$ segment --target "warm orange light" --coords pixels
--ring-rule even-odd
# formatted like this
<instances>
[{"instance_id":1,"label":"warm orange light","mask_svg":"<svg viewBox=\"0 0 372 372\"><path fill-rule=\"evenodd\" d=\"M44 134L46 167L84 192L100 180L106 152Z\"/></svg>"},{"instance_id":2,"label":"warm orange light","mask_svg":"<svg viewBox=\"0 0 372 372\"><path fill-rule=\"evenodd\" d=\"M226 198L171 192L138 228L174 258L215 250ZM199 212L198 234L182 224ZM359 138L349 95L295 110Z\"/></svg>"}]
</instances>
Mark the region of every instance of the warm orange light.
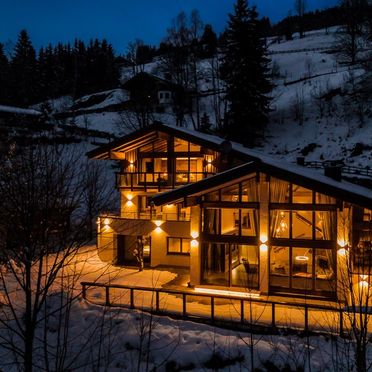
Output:
<instances>
[{"instance_id":1,"label":"warm orange light","mask_svg":"<svg viewBox=\"0 0 372 372\"><path fill-rule=\"evenodd\" d=\"M105 218L104 220L104 224L105 226L109 226L110 224L110 219L109 218Z\"/></svg>"},{"instance_id":2,"label":"warm orange light","mask_svg":"<svg viewBox=\"0 0 372 372\"><path fill-rule=\"evenodd\" d=\"M168 204L164 207L171 208L175 207L174 206L174 204Z\"/></svg>"},{"instance_id":3,"label":"warm orange light","mask_svg":"<svg viewBox=\"0 0 372 372\"><path fill-rule=\"evenodd\" d=\"M191 236L193 239L197 239L199 237L199 233L197 231L193 231L191 234Z\"/></svg>"},{"instance_id":4,"label":"warm orange light","mask_svg":"<svg viewBox=\"0 0 372 372\"><path fill-rule=\"evenodd\" d=\"M260 252L262 253L266 253L268 250L268 246L265 244L261 244L260 247Z\"/></svg>"},{"instance_id":5,"label":"warm orange light","mask_svg":"<svg viewBox=\"0 0 372 372\"><path fill-rule=\"evenodd\" d=\"M155 220L154 222L157 227L160 227L164 222L165 221L159 220Z\"/></svg>"},{"instance_id":6,"label":"warm orange light","mask_svg":"<svg viewBox=\"0 0 372 372\"><path fill-rule=\"evenodd\" d=\"M194 240L191 240L191 247L195 248L198 247L199 243L196 239L192 239Z\"/></svg>"},{"instance_id":7,"label":"warm orange light","mask_svg":"<svg viewBox=\"0 0 372 372\"><path fill-rule=\"evenodd\" d=\"M128 207L131 207L135 204L130 200L129 199L126 203L127 208Z\"/></svg>"},{"instance_id":8,"label":"warm orange light","mask_svg":"<svg viewBox=\"0 0 372 372\"><path fill-rule=\"evenodd\" d=\"M340 256L346 256L347 250L345 248L341 248L337 251Z\"/></svg>"},{"instance_id":9,"label":"warm orange light","mask_svg":"<svg viewBox=\"0 0 372 372\"><path fill-rule=\"evenodd\" d=\"M230 296L248 298L258 298L260 297L259 293L255 293L239 292L224 290L213 289L205 288L195 287L195 292L198 293L212 294L219 295Z\"/></svg>"},{"instance_id":10,"label":"warm orange light","mask_svg":"<svg viewBox=\"0 0 372 372\"><path fill-rule=\"evenodd\" d=\"M127 194L126 197L127 200L130 201L132 200L134 196L131 194Z\"/></svg>"},{"instance_id":11,"label":"warm orange light","mask_svg":"<svg viewBox=\"0 0 372 372\"><path fill-rule=\"evenodd\" d=\"M268 239L267 235L261 235L260 238L260 242L264 244L267 243Z\"/></svg>"},{"instance_id":12,"label":"warm orange light","mask_svg":"<svg viewBox=\"0 0 372 372\"><path fill-rule=\"evenodd\" d=\"M159 227L156 227L154 231L157 233L161 233L163 230L162 231L161 227L157 226Z\"/></svg>"}]
</instances>

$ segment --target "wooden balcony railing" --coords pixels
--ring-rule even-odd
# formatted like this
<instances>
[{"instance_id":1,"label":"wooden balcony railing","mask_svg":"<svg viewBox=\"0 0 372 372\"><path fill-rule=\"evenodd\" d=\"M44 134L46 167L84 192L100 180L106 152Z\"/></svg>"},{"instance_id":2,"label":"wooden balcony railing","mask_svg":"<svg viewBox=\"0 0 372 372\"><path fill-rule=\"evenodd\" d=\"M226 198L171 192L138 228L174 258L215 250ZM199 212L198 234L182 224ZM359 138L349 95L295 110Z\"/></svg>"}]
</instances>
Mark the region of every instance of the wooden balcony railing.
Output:
<instances>
[{"instance_id":1,"label":"wooden balcony railing","mask_svg":"<svg viewBox=\"0 0 372 372\"><path fill-rule=\"evenodd\" d=\"M131 190L142 189L158 189L159 191L163 189L171 189L183 185L199 181L209 176L214 175L214 173L206 172L184 172L178 171L174 173L158 172L151 173L141 172L116 172L116 188L127 188Z\"/></svg>"},{"instance_id":2,"label":"wooden balcony railing","mask_svg":"<svg viewBox=\"0 0 372 372\"><path fill-rule=\"evenodd\" d=\"M82 282L82 298L99 305L124 307L143 310L158 314L179 317L186 319L225 326L246 327L250 329L265 329L275 333L280 329L292 329L292 330L325 334L338 334L342 336L351 330L349 309L343 308L336 303L327 305L268 300L259 298L243 298L239 296L216 294L199 293L192 290L179 290L142 287L114 284L107 284L92 282ZM90 294L92 290L101 292L101 296Z\"/></svg>"},{"instance_id":3,"label":"wooden balcony railing","mask_svg":"<svg viewBox=\"0 0 372 372\"><path fill-rule=\"evenodd\" d=\"M100 216L101 219L121 220L131 219L138 220L151 220L174 221L190 221L190 213L181 212L177 213L172 213L162 212L152 213L149 211L147 212L124 212L120 215L111 215L105 214Z\"/></svg>"}]
</instances>

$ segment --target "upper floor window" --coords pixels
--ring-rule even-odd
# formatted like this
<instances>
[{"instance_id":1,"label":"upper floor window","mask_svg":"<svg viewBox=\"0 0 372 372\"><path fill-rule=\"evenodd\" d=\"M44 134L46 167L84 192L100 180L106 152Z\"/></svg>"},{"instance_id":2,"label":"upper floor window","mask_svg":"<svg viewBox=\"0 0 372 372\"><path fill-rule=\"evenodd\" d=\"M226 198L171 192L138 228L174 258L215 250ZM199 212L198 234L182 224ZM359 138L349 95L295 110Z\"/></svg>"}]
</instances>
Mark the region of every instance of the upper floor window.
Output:
<instances>
[{"instance_id":1,"label":"upper floor window","mask_svg":"<svg viewBox=\"0 0 372 372\"><path fill-rule=\"evenodd\" d=\"M270 203L297 204L335 204L336 202L335 198L329 196L324 194L319 193L307 188L271 177L270 180Z\"/></svg>"}]
</instances>

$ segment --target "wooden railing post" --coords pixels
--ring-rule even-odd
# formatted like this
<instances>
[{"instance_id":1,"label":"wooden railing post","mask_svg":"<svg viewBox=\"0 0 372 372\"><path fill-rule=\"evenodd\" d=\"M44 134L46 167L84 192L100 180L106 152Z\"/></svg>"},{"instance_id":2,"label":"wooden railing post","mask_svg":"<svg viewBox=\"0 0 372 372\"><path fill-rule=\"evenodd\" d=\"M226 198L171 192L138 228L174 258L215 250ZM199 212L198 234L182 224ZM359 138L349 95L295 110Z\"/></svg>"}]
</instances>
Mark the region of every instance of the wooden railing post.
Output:
<instances>
[{"instance_id":1,"label":"wooden railing post","mask_svg":"<svg viewBox=\"0 0 372 372\"><path fill-rule=\"evenodd\" d=\"M184 293L182 294L183 302L183 317L186 317L186 293Z\"/></svg>"},{"instance_id":2,"label":"wooden railing post","mask_svg":"<svg viewBox=\"0 0 372 372\"><path fill-rule=\"evenodd\" d=\"M132 288L130 288L130 308L132 308L133 310L134 306L134 289Z\"/></svg>"},{"instance_id":3,"label":"wooden railing post","mask_svg":"<svg viewBox=\"0 0 372 372\"><path fill-rule=\"evenodd\" d=\"M240 308L242 309L240 309L241 313L241 322L243 325L244 321L244 299L241 299L240 302L240 306L241 304Z\"/></svg>"},{"instance_id":4,"label":"wooden railing post","mask_svg":"<svg viewBox=\"0 0 372 372\"><path fill-rule=\"evenodd\" d=\"M110 296L109 291L110 287L109 286L105 286L106 297L105 304L106 306L110 306Z\"/></svg>"},{"instance_id":5,"label":"wooden railing post","mask_svg":"<svg viewBox=\"0 0 372 372\"><path fill-rule=\"evenodd\" d=\"M156 291L156 298L155 296L156 300L156 312L159 312L159 291Z\"/></svg>"},{"instance_id":6,"label":"wooden railing post","mask_svg":"<svg viewBox=\"0 0 372 372\"><path fill-rule=\"evenodd\" d=\"M306 305L304 306L305 314L305 320L304 318L305 322L305 332L308 332L308 306Z\"/></svg>"},{"instance_id":7,"label":"wooden railing post","mask_svg":"<svg viewBox=\"0 0 372 372\"><path fill-rule=\"evenodd\" d=\"M86 299L86 287L85 283L82 283L82 296L85 301Z\"/></svg>"},{"instance_id":8,"label":"wooden railing post","mask_svg":"<svg viewBox=\"0 0 372 372\"><path fill-rule=\"evenodd\" d=\"M276 326L275 310L275 304L276 303L272 302L272 328L275 328Z\"/></svg>"},{"instance_id":9,"label":"wooden railing post","mask_svg":"<svg viewBox=\"0 0 372 372\"><path fill-rule=\"evenodd\" d=\"M340 325L339 323L340 329L339 328L340 335L342 337L344 333L343 330L343 312L341 309L339 312L339 317Z\"/></svg>"},{"instance_id":10,"label":"wooden railing post","mask_svg":"<svg viewBox=\"0 0 372 372\"><path fill-rule=\"evenodd\" d=\"M214 317L215 309L214 298L212 295L211 300L211 320L213 324L214 321Z\"/></svg>"}]
</instances>

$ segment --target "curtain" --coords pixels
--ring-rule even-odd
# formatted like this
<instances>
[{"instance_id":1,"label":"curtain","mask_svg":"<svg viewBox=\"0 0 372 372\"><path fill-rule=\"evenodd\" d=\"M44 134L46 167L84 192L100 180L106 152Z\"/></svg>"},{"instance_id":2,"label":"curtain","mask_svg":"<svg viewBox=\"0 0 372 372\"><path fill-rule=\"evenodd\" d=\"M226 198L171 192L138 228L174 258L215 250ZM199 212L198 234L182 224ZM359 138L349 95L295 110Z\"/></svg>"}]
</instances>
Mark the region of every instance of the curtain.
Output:
<instances>
[{"instance_id":1,"label":"curtain","mask_svg":"<svg viewBox=\"0 0 372 372\"><path fill-rule=\"evenodd\" d=\"M331 211L325 211L323 212L316 212L319 213L320 220L322 221L321 229L322 231L322 236L323 240L334 240L335 238L336 221L336 217L335 212Z\"/></svg>"},{"instance_id":2,"label":"curtain","mask_svg":"<svg viewBox=\"0 0 372 372\"><path fill-rule=\"evenodd\" d=\"M248 201L250 202L254 202L258 201L257 190L257 185L256 178L252 178L245 181L245 183L247 187L247 191Z\"/></svg>"},{"instance_id":3,"label":"curtain","mask_svg":"<svg viewBox=\"0 0 372 372\"><path fill-rule=\"evenodd\" d=\"M288 201L288 195L289 185L288 183L272 177L270 180L270 194L271 202L278 203L284 203ZM271 210L270 223L270 233L271 237L276 237L276 231L279 226L280 218L280 210Z\"/></svg>"}]
</instances>

